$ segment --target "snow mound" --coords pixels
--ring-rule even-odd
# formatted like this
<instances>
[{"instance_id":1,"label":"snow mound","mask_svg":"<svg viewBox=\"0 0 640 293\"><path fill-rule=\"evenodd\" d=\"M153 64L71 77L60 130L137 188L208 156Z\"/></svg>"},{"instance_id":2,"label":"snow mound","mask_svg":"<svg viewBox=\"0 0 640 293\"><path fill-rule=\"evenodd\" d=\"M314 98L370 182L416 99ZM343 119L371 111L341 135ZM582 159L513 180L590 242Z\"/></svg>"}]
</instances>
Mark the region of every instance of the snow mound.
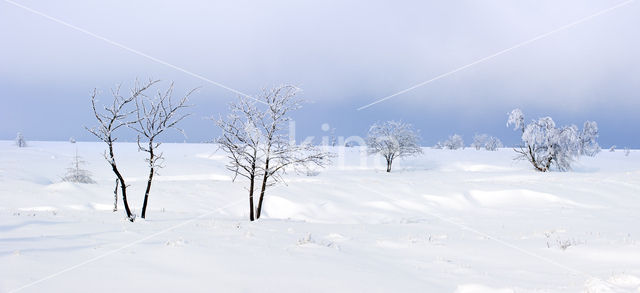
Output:
<instances>
[{"instance_id":1,"label":"snow mound","mask_svg":"<svg viewBox=\"0 0 640 293\"><path fill-rule=\"evenodd\" d=\"M471 190L470 189L469 194L479 205L487 207L518 206L525 206L529 207L547 205L560 205L580 207L586 207L585 205L566 199L564 199L552 194L524 189L515 189L513 190L497 190L493 191Z\"/></svg>"}]
</instances>

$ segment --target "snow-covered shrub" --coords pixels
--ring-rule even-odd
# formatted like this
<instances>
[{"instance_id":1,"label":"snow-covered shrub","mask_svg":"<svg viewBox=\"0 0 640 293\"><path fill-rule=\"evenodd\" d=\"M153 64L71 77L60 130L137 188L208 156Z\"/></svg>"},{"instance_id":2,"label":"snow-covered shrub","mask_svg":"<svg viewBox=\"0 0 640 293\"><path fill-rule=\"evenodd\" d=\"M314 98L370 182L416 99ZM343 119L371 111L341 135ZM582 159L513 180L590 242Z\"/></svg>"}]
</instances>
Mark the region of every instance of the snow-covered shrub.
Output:
<instances>
[{"instance_id":1,"label":"snow-covered shrub","mask_svg":"<svg viewBox=\"0 0 640 293\"><path fill-rule=\"evenodd\" d=\"M630 149L627 147L625 147L624 154L625 152L625 156L629 156L630 152Z\"/></svg>"},{"instance_id":2,"label":"snow-covered shrub","mask_svg":"<svg viewBox=\"0 0 640 293\"><path fill-rule=\"evenodd\" d=\"M421 154L422 151L418 143L419 137L416 131L414 131L411 124L394 121L389 121L382 123L374 123L369 130L367 140L368 154L380 154L385 158L387 165L386 171L390 173L393 160L399 157L411 156Z\"/></svg>"},{"instance_id":3,"label":"snow-covered shrub","mask_svg":"<svg viewBox=\"0 0 640 293\"><path fill-rule=\"evenodd\" d=\"M76 139L74 137L70 137L69 140L70 143L75 144L76 143Z\"/></svg>"},{"instance_id":4,"label":"snow-covered shrub","mask_svg":"<svg viewBox=\"0 0 640 293\"><path fill-rule=\"evenodd\" d=\"M70 167L67 169L67 173L62 179L62 181L67 182L87 184L92 184L96 182L91 178L91 173L87 170L83 169L81 166L87 163L81 159L76 150L76 152Z\"/></svg>"},{"instance_id":5,"label":"snow-covered shrub","mask_svg":"<svg viewBox=\"0 0 640 293\"><path fill-rule=\"evenodd\" d=\"M436 149L443 149L444 147L442 142L440 141L439 141L431 148Z\"/></svg>"},{"instance_id":6,"label":"snow-covered shrub","mask_svg":"<svg viewBox=\"0 0 640 293\"><path fill-rule=\"evenodd\" d=\"M479 134L481 135L476 134L473 139L471 146L477 150L483 149L483 148L490 151L494 151L503 146L502 142L496 137L490 136L486 134Z\"/></svg>"},{"instance_id":7,"label":"snow-covered shrub","mask_svg":"<svg viewBox=\"0 0 640 293\"><path fill-rule=\"evenodd\" d=\"M21 132L18 132L16 137L15 142L18 147L26 147L27 145L25 140Z\"/></svg>"},{"instance_id":8,"label":"snow-covered shrub","mask_svg":"<svg viewBox=\"0 0 640 293\"><path fill-rule=\"evenodd\" d=\"M598 127L596 122L592 121L586 121L581 132L580 130L580 154L588 156L595 156L601 149L597 142L598 134Z\"/></svg>"},{"instance_id":9,"label":"snow-covered shrub","mask_svg":"<svg viewBox=\"0 0 640 293\"><path fill-rule=\"evenodd\" d=\"M617 146L616 145L612 145L609 149L609 152L615 152L615 150Z\"/></svg>"},{"instance_id":10,"label":"snow-covered shrub","mask_svg":"<svg viewBox=\"0 0 640 293\"><path fill-rule=\"evenodd\" d=\"M496 138L498 137L491 136L488 140L485 145L485 149L489 151L497 151L498 149L503 147L503 145L500 139Z\"/></svg>"},{"instance_id":11,"label":"snow-covered shrub","mask_svg":"<svg viewBox=\"0 0 640 293\"><path fill-rule=\"evenodd\" d=\"M464 148L464 142L463 137L457 134L454 134L449 137L443 144L443 148L451 150L462 149Z\"/></svg>"},{"instance_id":12,"label":"snow-covered shrub","mask_svg":"<svg viewBox=\"0 0 640 293\"><path fill-rule=\"evenodd\" d=\"M487 134L477 134L473 136L473 141L470 146L476 149L477 150L479 150L485 146L486 142L488 139L489 138Z\"/></svg>"},{"instance_id":13,"label":"snow-covered shrub","mask_svg":"<svg viewBox=\"0 0 640 293\"><path fill-rule=\"evenodd\" d=\"M571 162L583 154L594 151L594 146L598 146L595 140L597 136L597 124L589 122L584 124L589 128L580 132L575 125L560 127L556 127L555 123L551 117L544 117L533 121L525 126L524 121L524 116L519 109L515 109L509 115L507 126L514 125L514 130L521 130L523 145L515 150L519 154L518 158L527 160L533 165L535 169L544 172L549 171L553 164L560 171L571 170ZM593 134L594 127L595 125L595 137Z\"/></svg>"}]
</instances>

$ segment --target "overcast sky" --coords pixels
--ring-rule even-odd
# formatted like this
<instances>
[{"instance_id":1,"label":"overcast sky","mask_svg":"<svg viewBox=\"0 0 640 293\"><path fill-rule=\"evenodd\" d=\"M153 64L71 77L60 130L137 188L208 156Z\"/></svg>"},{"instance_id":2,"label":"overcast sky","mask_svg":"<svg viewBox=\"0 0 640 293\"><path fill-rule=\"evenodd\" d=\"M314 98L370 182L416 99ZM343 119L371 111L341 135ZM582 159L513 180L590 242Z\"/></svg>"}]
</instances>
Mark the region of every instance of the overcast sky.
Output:
<instances>
[{"instance_id":1,"label":"overcast sky","mask_svg":"<svg viewBox=\"0 0 640 293\"><path fill-rule=\"evenodd\" d=\"M468 145L474 133L487 133L498 136L509 146L518 142L518 134L505 126L508 111L519 106L530 119L550 115L559 124L581 124L586 120L596 120L600 127L602 146L640 147L640 2L634 2L363 110L356 109L371 102L611 7L625 1L540 1L474 0L462 1L148 1L13 1L107 39L248 94L256 94L261 88L290 82L301 87L309 103L295 114L298 138L308 135L322 136L322 123L329 123L339 136L364 135L372 122L395 119L413 123L421 132L424 145L431 145L453 133L462 134ZM46 18L4 1L0 1L0 139L13 139L20 130L28 140L66 140L72 136L82 140L94 140L81 126L94 124L90 110L89 93L94 88L102 90L102 100L108 100L109 89L120 82L127 89L136 77L161 79L163 88L173 79L177 96L194 87L203 87L192 99L194 113L183 125L191 142L207 141L218 135L217 128L203 117L224 114L228 103L237 97L232 92ZM181 140L178 134L171 134L169 140ZM134 135L122 134L131 141Z\"/></svg>"}]
</instances>

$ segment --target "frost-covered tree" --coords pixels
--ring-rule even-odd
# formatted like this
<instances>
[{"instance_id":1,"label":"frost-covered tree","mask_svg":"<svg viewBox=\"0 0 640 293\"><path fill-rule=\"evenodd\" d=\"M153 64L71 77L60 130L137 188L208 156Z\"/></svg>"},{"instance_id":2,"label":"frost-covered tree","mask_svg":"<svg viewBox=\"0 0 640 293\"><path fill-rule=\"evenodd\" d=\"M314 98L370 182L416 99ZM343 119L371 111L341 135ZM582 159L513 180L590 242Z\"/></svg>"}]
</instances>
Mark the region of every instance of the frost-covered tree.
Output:
<instances>
[{"instance_id":1,"label":"frost-covered tree","mask_svg":"<svg viewBox=\"0 0 640 293\"><path fill-rule=\"evenodd\" d=\"M22 133L20 132L18 132L15 141L16 145L21 148L27 146L27 144Z\"/></svg>"},{"instance_id":2,"label":"frost-covered tree","mask_svg":"<svg viewBox=\"0 0 640 293\"><path fill-rule=\"evenodd\" d=\"M498 149L503 147L503 145L500 139L496 138L498 137L491 136L486 142L484 148L489 151L497 151Z\"/></svg>"},{"instance_id":3,"label":"frost-covered tree","mask_svg":"<svg viewBox=\"0 0 640 293\"><path fill-rule=\"evenodd\" d=\"M477 150L481 150L479 149L484 148L489 138L490 137L486 134L478 134L474 135L472 144L470 146L476 149Z\"/></svg>"},{"instance_id":4,"label":"frost-covered tree","mask_svg":"<svg viewBox=\"0 0 640 293\"><path fill-rule=\"evenodd\" d=\"M617 146L616 145L612 145L609 149L609 152L615 152L615 150Z\"/></svg>"},{"instance_id":5,"label":"frost-covered tree","mask_svg":"<svg viewBox=\"0 0 640 293\"><path fill-rule=\"evenodd\" d=\"M290 169L297 172L308 171L312 165L323 166L328 162L330 154L322 152L312 145L298 145L290 143L285 132L287 124L290 120L289 113L301 107L301 100L295 97L300 90L296 87L288 85L284 85L264 91L256 99L258 103L243 97L237 102L230 105L231 113L225 118L218 119L217 124L222 129L222 134L216 141L227 154L229 161L226 168L234 173L234 180L239 176L243 177L249 181L249 217L251 221L260 217L263 206L267 188L281 181L284 173ZM254 208L254 193L259 189L258 207Z\"/></svg>"},{"instance_id":6,"label":"frost-covered tree","mask_svg":"<svg viewBox=\"0 0 640 293\"><path fill-rule=\"evenodd\" d=\"M544 117L525 125L524 120L524 116L521 110L515 109L509 115L507 126L514 125L514 130L521 130L523 144L514 150L519 154L518 158L525 159L531 163L536 170L544 172L549 171L554 164L558 170L563 171L570 170L572 161L579 157L581 153L581 143L580 132L575 125L560 127L556 127L555 123L551 117Z\"/></svg>"},{"instance_id":7,"label":"frost-covered tree","mask_svg":"<svg viewBox=\"0 0 640 293\"><path fill-rule=\"evenodd\" d=\"M230 113L224 118L219 118L216 123L223 133L216 140L220 148L226 151L229 162L225 167L234 174L233 181L237 179L238 176L243 177L249 182L248 192L249 198L249 217L251 221L255 221L254 194L256 187L256 181L259 177L259 164L261 164L262 155L260 151L260 147L263 138L257 127L256 123L263 119L264 113L258 111L254 101L241 96L238 101L229 105Z\"/></svg>"},{"instance_id":8,"label":"frost-covered tree","mask_svg":"<svg viewBox=\"0 0 640 293\"><path fill-rule=\"evenodd\" d=\"M135 100L137 119L131 128L138 132L137 142L139 150L148 153L148 158L144 161L148 162L149 172L141 213L141 217L145 218L153 178L159 168L163 167L162 163L164 159L163 154L158 149L161 144L158 137L170 129L174 129L184 134L183 130L178 128L177 124L189 115L188 113L182 113L187 106L188 97L197 89L190 90L187 94L177 101L172 100L174 84L172 82L166 91L158 91L155 96L139 95Z\"/></svg>"},{"instance_id":9,"label":"frost-covered tree","mask_svg":"<svg viewBox=\"0 0 640 293\"><path fill-rule=\"evenodd\" d=\"M579 136L580 142L580 154L588 156L595 156L601 149L597 141L598 135L598 127L596 122L592 121L585 121L583 128L580 132Z\"/></svg>"},{"instance_id":10,"label":"frost-covered tree","mask_svg":"<svg viewBox=\"0 0 640 293\"><path fill-rule=\"evenodd\" d=\"M260 99L266 107L261 118L257 124L264 138L260 148L263 156L263 161L260 167L262 175L262 180L258 204L256 210L256 219L260 218L267 187L271 186L283 180L282 176L288 168L300 173L308 173L313 166L323 166L328 163L331 154L323 152L312 144L304 144L300 145L290 142L285 130L290 120L290 113L302 107L303 100L297 97L301 91L298 87L290 85L282 85L269 90L263 90Z\"/></svg>"},{"instance_id":11,"label":"frost-covered tree","mask_svg":"<svg viewBox=\"0 0 640 293\"><path fill-rule=\"evenodd\" d=\"M463 137L457 134L453 134L455 135L452 135L442 144L444 149L455 150L464 148L464 142Z\"/></svg>"},{"instance_id":12,"label":"frost-covered tree","mask_svg":"<svg viewBox=\"0 0 640 293\"><path fill-rule=\"evenodd\" d=\"M471 146L477 150L483 149L491 151L495 151L499 148L503 147L502 142L497 137L486 135L488 134L476 134L473 139Z\"/></svg>"},{"instance_id":13,"label":"frost-covered tree","mask_svg":"<svg viewBox=\"0 0 640 293\"><path fill-rule=\"evenodd\" d=\"M87 163L81 159L78 153L77 147L71 165L67 170L66 175L62 179L62 181L66 182L88 184L94 184L95 182L91 177L91 172L81 167Z\"/></svg>"},{"instance_id":14,"label":"frost-covered tree","mask_svg":"<svg viewBox=\"0 0 640 293\"><path fill-rule=\"evenodd\" d=\"M116 190L119 184L122 193L123 203L127 217L132 223L136 216L131 211L128 204L127 195L126 191L127 187L123 176L116 163L114 147L114 144L118 139L115 132L123 127L126 127L138 122L132 116L136 113L136 109L132 107L138 97L144 94L145 91L159 81L151 81L141 84L136 81L128 96L122 96L120 92L120 85L111 90L112 100L109 105L99 109L97 105L97 89L94 89L91 96L91 101L93 113L99 124L92 128L84 127L91 133L107 145L107 149L103 155L111 167L116 177Z\"/></svg>"},{"instance_id":15,"label":"frost-covered tree","mask_svg":"<svg viewBox=\"0 0 640 293\"><path fill-rule=\"evenodd\" d=\"M419 135L413 128L411 124L395 121L388 121L383 123L375 123L370 127L366 141L369 154L380 154L385 158L387 165L386 171L391 173L392 164L395 158L417 155L423 153L419 145Z\"/></svg>"}]
</instances>

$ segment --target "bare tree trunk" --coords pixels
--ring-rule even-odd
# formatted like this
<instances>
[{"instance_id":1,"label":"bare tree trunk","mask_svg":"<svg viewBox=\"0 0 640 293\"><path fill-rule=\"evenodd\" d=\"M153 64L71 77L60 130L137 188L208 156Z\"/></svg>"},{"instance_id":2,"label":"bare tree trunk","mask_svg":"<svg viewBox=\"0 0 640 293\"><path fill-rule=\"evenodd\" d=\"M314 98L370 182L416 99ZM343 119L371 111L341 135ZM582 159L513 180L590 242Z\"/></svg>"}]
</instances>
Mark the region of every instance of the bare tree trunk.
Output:
<instances>
[{"instance_id":1,"label":"bare tree trunk","mask_svg":"<svg viewBox=\"0 0 640 293\"><path fill-rule=\"evenodd\" d=\"M116 212L117 210L117 206L118 194L117 192L119 183L119 179L116 178L116 182L114 192L114 205L113 212Z\"/></svg>"},{"instance_id":2,"label":"bare tree trunk","mask_svg":"<svg viewBox=\"0 0 640 293\"><path fill-rule=\"evenodd\" d=\"M152 139L149 143L149 150L150 170L148 180L145 193L142 209L141 216L144 219L146 215L146 210L151 187L154 173L154 162L155 158L154 157L153 142Z\"/></svg>"},{"instance_id":3,"label":"bare tree trunk","mask_svg":"<svg viewBox=\"0 0 640 293\"><path fill-rule=\"evenodd\" d=\"M541 162L538 162L533 152L533 150L531 146L528 146L528 154L530 162L531 162L535 169L541 172L545 172L548 170L548 166L547 168L541 166Z\"/></svg>"},{"instance_id":4,"label":"bare tree trunk","mask_svg":"<svg viewBox=\"0 0 640 293\"><path fill-rule=\"evenodd\" d=\"M110 164L112 168L112 169L120 183L121 191L122 191L123 203L127 217L132 223L135 219L132 215L131 211L129 207L126 192L126 184L124 179L117 167L114 156L112 142L110 142L109 145Z\"/></svg>"},{"instance_id":5,"label":"bare tree trunk","mask_svg":"<svg viewBox=\"0 0 640 293\"><path fill-rule=\"evenodd\" d=\"M269 162L269 159L266 159L265 164L265 171L264 171L259 201L257 208L256 218L258 219L260 218L263 201L266 189L267 182L268 178Z\"/></svg>"},{"instance_id":6,"label":"bare tree trunk","mask_svg":"<svg viewBox=\"0 0 640 293\"><path fill-rule=\"evenodd\" d=\"M388 159L387 160L387 167L386 172L391 172L392 161Z\"/></svg>"},{"instance_id":7,"label":"bare tree trunk","mask_svg":"<svg viewBox=\"0 0 640 293\"><path fill-rule=\"evenodd\" d=\"M250 212L250 221L254 221L255 220L254 215L254 202L253 197L254 189L255 175L251 175L250 178L249 198Z\"/></svg>"}]
</instances>

